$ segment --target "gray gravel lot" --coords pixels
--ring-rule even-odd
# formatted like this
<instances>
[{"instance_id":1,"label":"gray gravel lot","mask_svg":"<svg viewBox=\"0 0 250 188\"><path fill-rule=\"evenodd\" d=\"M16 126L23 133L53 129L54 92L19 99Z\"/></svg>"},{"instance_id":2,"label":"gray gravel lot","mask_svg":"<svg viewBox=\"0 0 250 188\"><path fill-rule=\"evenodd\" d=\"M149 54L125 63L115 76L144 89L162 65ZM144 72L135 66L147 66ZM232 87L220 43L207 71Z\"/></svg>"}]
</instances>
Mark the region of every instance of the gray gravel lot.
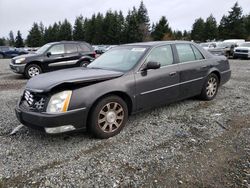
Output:
<instances>
[{"instance_id":1,"label":"gray gravel lot","mask_svg":"<svg viewBox=\"0 0 250 188\"><path fill-rule=\"evenodd\" d=\"M232 78L228 83L221 87L215 100L208 102L191 99L186 100L132 116L124 130L118 136L105 140L98 140L85 133L78 133L53 136L30 130L26 126L14 135L8 135L19 124L14 113L14 108L18 99L27 80L11 71L8 66L9 60L0 60L0 187L250 187L250 60L230 60L232 72Z\"/></svg>"}]
</instances>

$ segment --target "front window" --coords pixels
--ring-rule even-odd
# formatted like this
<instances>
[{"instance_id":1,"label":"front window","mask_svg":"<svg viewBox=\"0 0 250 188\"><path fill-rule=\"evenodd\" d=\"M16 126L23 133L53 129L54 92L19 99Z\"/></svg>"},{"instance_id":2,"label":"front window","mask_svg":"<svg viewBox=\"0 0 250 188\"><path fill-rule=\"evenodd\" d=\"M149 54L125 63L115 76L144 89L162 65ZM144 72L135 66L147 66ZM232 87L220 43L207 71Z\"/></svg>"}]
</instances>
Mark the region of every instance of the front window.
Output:
<instances>
[{"instance_id":1,"label":"front window","mask_svg":"<svg viewBox=\"0 0 250 188\"><path fill-rule=\"evenodd\" d=\"M58 44L53 46L49 49L48 53L49 52L53 55L63 54L64 52L64 44Z\"/></svg>"},{"instance_id":2,"label":"front window","mask_svg":"<svg viewBox=\"0 0 250 188\"><path fill-rule=\"evenodd\" d=\"M88 68L96 68L105 69L116 70L124 72L128 71L131 69L135 66L146 51L147 49L146 47L128 46L124 47L120 47L114 48L100 56L89 65L88 64Z\"/></svg>"},{"instance_id":3,"label":"front window","mask_svg":"<svg viewBox=\"0 0 250 188\"><path fill-rule=\"evenodd\" d=\"M35 53L39 54L43 54L46 50L47 52L47 49L52 45L50 44L45 44L45 45L38 49Z\"/></svg>"}]
</instances>

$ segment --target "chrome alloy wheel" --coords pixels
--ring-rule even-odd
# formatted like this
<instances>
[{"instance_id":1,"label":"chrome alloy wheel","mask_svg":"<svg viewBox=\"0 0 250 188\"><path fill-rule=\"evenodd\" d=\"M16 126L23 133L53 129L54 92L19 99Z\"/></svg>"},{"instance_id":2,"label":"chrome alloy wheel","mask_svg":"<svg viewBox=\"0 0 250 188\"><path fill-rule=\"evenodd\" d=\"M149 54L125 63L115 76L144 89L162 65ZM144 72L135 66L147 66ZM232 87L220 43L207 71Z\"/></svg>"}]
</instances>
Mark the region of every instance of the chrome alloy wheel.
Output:
<instances>
[{"instance_id":1,"label":"chrome alloy wheel","mask_svg":"<svg viewBox=\"0 0 250 188\"><path fill-rule=\"evenodd\" d=\"M33 77L39 74L40 74L40 70L36 67L32 67L34 66L30 67L28 70L28 73L30 77Z\"/></svg>"},{"instance_id":2,"label":"chrome alloy wheel","mask_svg":"<svg viewBox=\"0 0 250 188\"><path fill-rule=\"evenodd\" d=\"M109 133L113 132L119 128L123 122L124 118L124 110L122 106L119 103L115 102L111 102L109 103L108 103L103 107L99 113L98 118L98 124L99 126L104 132Z\"/></svg>"},{"instance_id":3,"label":"chrome alloy wheel","mask_svg":"<svg viewBox=\"0 0 250 188\"><path fill-rule=\"evenodd\" d=\"M212 97L216 94L217 89L218 85L217 87L217 81L215 77L210 77L212 78L209 78L206 89L207 96L211 98Z\"/></svg>"}]
</instances>

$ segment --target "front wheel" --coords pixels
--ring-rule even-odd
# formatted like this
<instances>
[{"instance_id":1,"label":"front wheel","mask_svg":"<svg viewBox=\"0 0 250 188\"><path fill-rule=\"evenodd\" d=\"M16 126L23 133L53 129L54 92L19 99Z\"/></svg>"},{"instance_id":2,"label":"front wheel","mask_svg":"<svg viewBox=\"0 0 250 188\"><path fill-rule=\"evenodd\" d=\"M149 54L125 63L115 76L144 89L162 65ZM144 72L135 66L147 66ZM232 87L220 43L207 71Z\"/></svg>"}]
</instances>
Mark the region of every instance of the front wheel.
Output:
<instances>
[{"instance_id":1,"label":"front wheel","mask_svg":"<svg viewBox=\"0 0 250 188\"><path fill-rule=\"evenodd\" d=\"M214 99L214 98L216 95L218 91L219 84L219 80L217 75L213 73L211 73L207 78L204 85L203 86L202 91L200 97L201 99L206 100L210 100Z\"/></svg>"},{"instance_id":2,"label":"front wheel","mask_svg":"<svg viewBox=\"0 0 250 188\"><path fill-rule=\"evenodd\" d=\"M89 126L90 130L96 137L101 138L108 138L117 135L122 129L125 125L127 121L128 117L128 110L127 105L124 101L124 100L117 96L113 95L111 95L100 100L95 106L92 112L91 113L90 124Z\"/></svg>"},{"instance_id":3,"label":"front wheel","mask_svg":"<svg viewBox=\"0 0 250 188\"><path fill-rule=\"evenodd\" d=\"M28 79L38 75L43 72L42 71L42 70L40 66L35 64L32 64L28 66L25 68L25 77L28 78Z\"/></svg>"}]
</instances>

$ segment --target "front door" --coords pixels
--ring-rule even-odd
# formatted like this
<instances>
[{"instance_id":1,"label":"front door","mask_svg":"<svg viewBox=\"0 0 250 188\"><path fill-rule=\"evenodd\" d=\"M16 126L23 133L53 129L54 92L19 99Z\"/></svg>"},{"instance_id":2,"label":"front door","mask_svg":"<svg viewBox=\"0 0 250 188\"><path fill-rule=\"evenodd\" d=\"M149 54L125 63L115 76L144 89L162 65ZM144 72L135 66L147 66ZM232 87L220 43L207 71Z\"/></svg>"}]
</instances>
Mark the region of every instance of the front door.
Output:
<instances>
[{"instance_id":1,"label":"front door","mask_svg":"<svg viewBox=\"0 0 250 188\"><path fill-rule=\"evenodd\" d=\"M136 95L137 109L138 111L157 106L169 103L174 101L178 98L179 92L179 69L178 64L175 64L171 45L166 45L154 48L150 53L145 62L146 63L151 61L161 63L161 68L153 70L140 71L135 74L136 86Z\"/></svg>"}]
</instances>

